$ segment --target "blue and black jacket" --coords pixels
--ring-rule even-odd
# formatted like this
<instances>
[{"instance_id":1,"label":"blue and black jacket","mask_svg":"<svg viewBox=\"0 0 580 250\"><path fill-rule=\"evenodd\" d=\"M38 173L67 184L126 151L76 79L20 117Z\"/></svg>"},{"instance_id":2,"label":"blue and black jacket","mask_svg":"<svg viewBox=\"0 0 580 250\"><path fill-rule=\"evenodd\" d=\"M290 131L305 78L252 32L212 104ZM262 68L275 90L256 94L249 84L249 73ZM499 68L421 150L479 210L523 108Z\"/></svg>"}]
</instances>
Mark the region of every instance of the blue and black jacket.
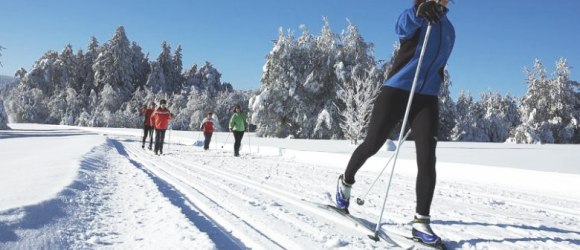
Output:
<instances>
[{"instance_id":1,"label":"blue and black jacket","mask_svg":"<svg viewBox=\"0 0 580 250\"><path fill-rule=\"evenodd\" d=\"M396 27L396 32L400 40L400 49L395 58L390 72L384 85L410 91L412 86L413 80L419 59L428 24L424 18L416 16L416 7L405 10L399 17ZM440 22L432 24L431 32L418 79L415 93L421 94L438 96L440 88L444 75L444 68L451 53L455 42L455 31L453 26L447 17L447 12L441 17Z\"/></svg>"}]
</instances>

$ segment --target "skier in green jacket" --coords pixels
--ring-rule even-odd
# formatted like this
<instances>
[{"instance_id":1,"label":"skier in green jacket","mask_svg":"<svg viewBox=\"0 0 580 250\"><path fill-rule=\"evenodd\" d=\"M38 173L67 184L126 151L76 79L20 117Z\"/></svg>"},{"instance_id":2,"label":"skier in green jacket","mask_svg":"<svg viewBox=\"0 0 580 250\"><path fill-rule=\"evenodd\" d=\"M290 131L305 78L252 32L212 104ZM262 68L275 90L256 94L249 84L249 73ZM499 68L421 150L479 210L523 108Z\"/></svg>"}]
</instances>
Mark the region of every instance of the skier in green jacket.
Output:
<instances>
[{"instance_id":1,"label":"skier in green jacket","mask_svg":"<svg viewBox=\"0 0 580 250\"><path fill-rule=\"evenodd\" d=\"M234 156L239 157L239 151L244 133L246 129L246 121L247 117L246 113L243 113L240 105L236 105L234 109L234 113L231 118L229 124L229 130L233 132L235 141L234 146Z\"/></svg>"}]
</instances>

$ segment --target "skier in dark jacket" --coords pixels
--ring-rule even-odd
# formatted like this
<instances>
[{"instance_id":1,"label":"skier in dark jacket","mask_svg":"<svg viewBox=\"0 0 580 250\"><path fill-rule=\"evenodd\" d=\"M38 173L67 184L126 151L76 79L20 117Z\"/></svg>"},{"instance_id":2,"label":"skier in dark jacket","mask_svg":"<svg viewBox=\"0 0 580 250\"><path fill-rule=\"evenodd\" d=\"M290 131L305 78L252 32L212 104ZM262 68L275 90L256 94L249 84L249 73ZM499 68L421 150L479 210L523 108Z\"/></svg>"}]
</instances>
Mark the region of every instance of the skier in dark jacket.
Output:
<instances>
[{"instance_id":1,"label":"skier in dark jacket","mask_svg":"<svg viewBox=\"0 0 580 250\"><path fill-rule=\"evenodd\" d=\"M350 190L355 181L355 175L369 157L376 154L404 116L412 85L428 24L432 24L431 30L410 110L409 121L415 143L418 171L416 182L416 195L417 201L412 233L415 239L428 244L441 244L441 240L433 231L429 225L430 221L430 210L436 182L436 149L439 121L438 96L443 77L444 68L454 46L455 36L454 28L447 17L447 0L436 1L432 0L415 0L413 7L403 11L398 20L396 27L396 32L400 39L400 49L378 97L376 98L368 127L368 133L364 141L353 153L343 175L338 177L336 200L338 208L348 209L350 201Z\"/></svg>"},{"instance_id":2,"label":"skier in dark jacket","mask_svg":"<svg viewBox=\"0 0 580 250\"><path fill-rule=\"evenodd\" d=\"M148 149L152 151L153 137L153 129L154 131L153 125L151 122L151 116L155 109L156 105L154 101L151 101L148 106L143 106L141 110L141 114L144 115L144 120L143 133L144 131L142 142L142 148L145 148L145 143L148 136L149 136L150 140Z\"/></svg>"}]
</instances>

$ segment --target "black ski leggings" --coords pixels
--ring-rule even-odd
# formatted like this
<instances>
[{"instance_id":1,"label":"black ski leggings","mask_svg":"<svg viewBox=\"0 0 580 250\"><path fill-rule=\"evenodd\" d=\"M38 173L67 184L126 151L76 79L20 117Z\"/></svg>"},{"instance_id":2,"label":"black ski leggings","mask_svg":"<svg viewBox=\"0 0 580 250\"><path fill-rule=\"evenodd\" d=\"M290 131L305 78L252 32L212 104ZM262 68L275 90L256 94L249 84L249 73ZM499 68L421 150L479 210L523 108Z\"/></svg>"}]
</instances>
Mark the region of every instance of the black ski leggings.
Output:
<instances>
[{"instance_id":1,"label":"black ski leggings","mask_svg":"<svg viewBox=\"0 0 580 250\"><path fill-rule=\"evenodd\" d=\"M423 215L429 215L436 182L436 155L435 155L439 122L438 121L439 117L438 96L414 94L413 100L409 117L409 121L412 130L411 134L415 142L418 171L416 182L416 190L417 202L416 213ZM363 143L359 145L352 155L345 172L345 181L354 185L356 172L360 169L367 159L374 155L382 147L397 124L403 119L410 92L390 87L382 87L380 94L375 100L368 128L368 133Z\"/></svg>"},{"instance_id":2,"label":"black ski leggings","mask_svg":"<svg viewBox=\"0 0 580 250\"><path fill-rule=\"evenodd\" d=\"M213 133L204 132L204 149L209 149L209 146L211 141L212 135Z\"/></svg>"},{"instance_id":3,"label":"black ski leggings","mask_svg":"<svg viewBox=\"0 0 580 250\"><path fill-rule=\"evenodd\" d=\"M163 152L163 147L166 130L164 129L155 129L155 143L154 152Z\"/></svg>"},{"instance_id":4,"label":"black ski leggings","mask_svg":"<svg viewBox=\"0 0 580 250\"><path fill-rule=\"evenodd\" d=\"M241 142L244 135L244 131L233 131L235 141L234 144L234 150L235 154L239 154L239 151L241 146Z\"/></svg>"},{"instance_id":5,"label":"black ski leggings","mask_svg":"<svg viewBox=\"0 0 580 250\"><path fill-rule=\"evenodd\" d=\"M150 126L144 125L143 131L144 131L142 143L143 147L145 146L146 140L149 135L150 140L149 144L149 148L151 148L153 143L153 130L154 130L152 126Z\"/></svg>"}]
</instances>

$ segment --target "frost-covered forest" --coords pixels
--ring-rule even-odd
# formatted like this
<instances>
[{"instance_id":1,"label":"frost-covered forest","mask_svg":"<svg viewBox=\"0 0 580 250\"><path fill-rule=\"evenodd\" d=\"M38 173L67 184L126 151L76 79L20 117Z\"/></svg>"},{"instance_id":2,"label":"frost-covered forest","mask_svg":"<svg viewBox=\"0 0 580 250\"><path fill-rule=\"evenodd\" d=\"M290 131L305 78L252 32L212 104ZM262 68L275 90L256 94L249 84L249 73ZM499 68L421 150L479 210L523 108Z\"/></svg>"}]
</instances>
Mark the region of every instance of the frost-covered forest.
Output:
<instances>
[{"instance_id":1,"label":"frost-covered forest","mask_svg":"<svg viewBox=\"0 0 580 250\"><path fill-rule=\"evenodd\" d=\"M293 31L280 29L264 64L260 88L256 91L238 91L229 83L220 82L221 73L208 62L200 67L194 64L190 69L184 69L180 45L173 51L167 42L162 42L162 52L153 61L143 52L137 43L129 41L123 27L119 27L111 39L100 46L94 37L90 39L86 51L73 51L72 45L67 45L61 52L49 51L38 60L30 71L22 69L16 72L17 86L1 92L10 122L25 122L108 127L141 127L142 121L138 109L149 100L167 99L171 112L175 115L172 125L173 129L187 130L196 129L205 112L212 111L216 114L221 127L226 127L233 105L239 104L250 112L250 123L255 125L257 136L326 139L348 139L355 143L365 137L365 129L375 97L390 68L391 61L378 60L374 57L373 44L365 41L355 25L349 21L347 27L339 34L332 32L329 22L325 18L319 35L312 34L306 26L301 26L301 34L297 37ZM555 72L549 73L540 60L533 61L533 66L525 68L527 91L523 98L497 92L484 92L475 97L469 92L461 92L456 100L452 100L449 89L452 83L451 75L447 70L440 94L440 140L491 142L544 143L580 143L580 84L570 79L570 67L563 57L555 64ZM0 125L7 120L0 104ZM393 56L398 52L398 45L394 45Z\"/></svg>"},{"instance_id":2,"label":"frost-covered forest","mask_svg":"<svg viewBox=\"0 0 580 250\"><path fill-rule=\"evenodd\" d=\"M18 123L23 122L105 127L141 127L144 120L139 111L142 106L152 100L168 99L169 108L175 116L172 123L173 129L185 130L198 127L206 112L213 111L223 126L228 120L230 107L239 103L247 103L249 93L233 90L232 84L220 82L221 74L209 61L200 67L194 64L190 69L184 70L180 45L172 52L170 45L165 42L161 43L162 51L155 60L150 60L137 43L129 41L123 27L119 27L111 39L101 46L93 36L90 40L86 52L80 50L75 52L70 44L65 46L61 52L49 51L37 60L29 72L23 68L14 73L20 84L4 95L6 108L11 121Z\"/></svg>"}]
</instances>

